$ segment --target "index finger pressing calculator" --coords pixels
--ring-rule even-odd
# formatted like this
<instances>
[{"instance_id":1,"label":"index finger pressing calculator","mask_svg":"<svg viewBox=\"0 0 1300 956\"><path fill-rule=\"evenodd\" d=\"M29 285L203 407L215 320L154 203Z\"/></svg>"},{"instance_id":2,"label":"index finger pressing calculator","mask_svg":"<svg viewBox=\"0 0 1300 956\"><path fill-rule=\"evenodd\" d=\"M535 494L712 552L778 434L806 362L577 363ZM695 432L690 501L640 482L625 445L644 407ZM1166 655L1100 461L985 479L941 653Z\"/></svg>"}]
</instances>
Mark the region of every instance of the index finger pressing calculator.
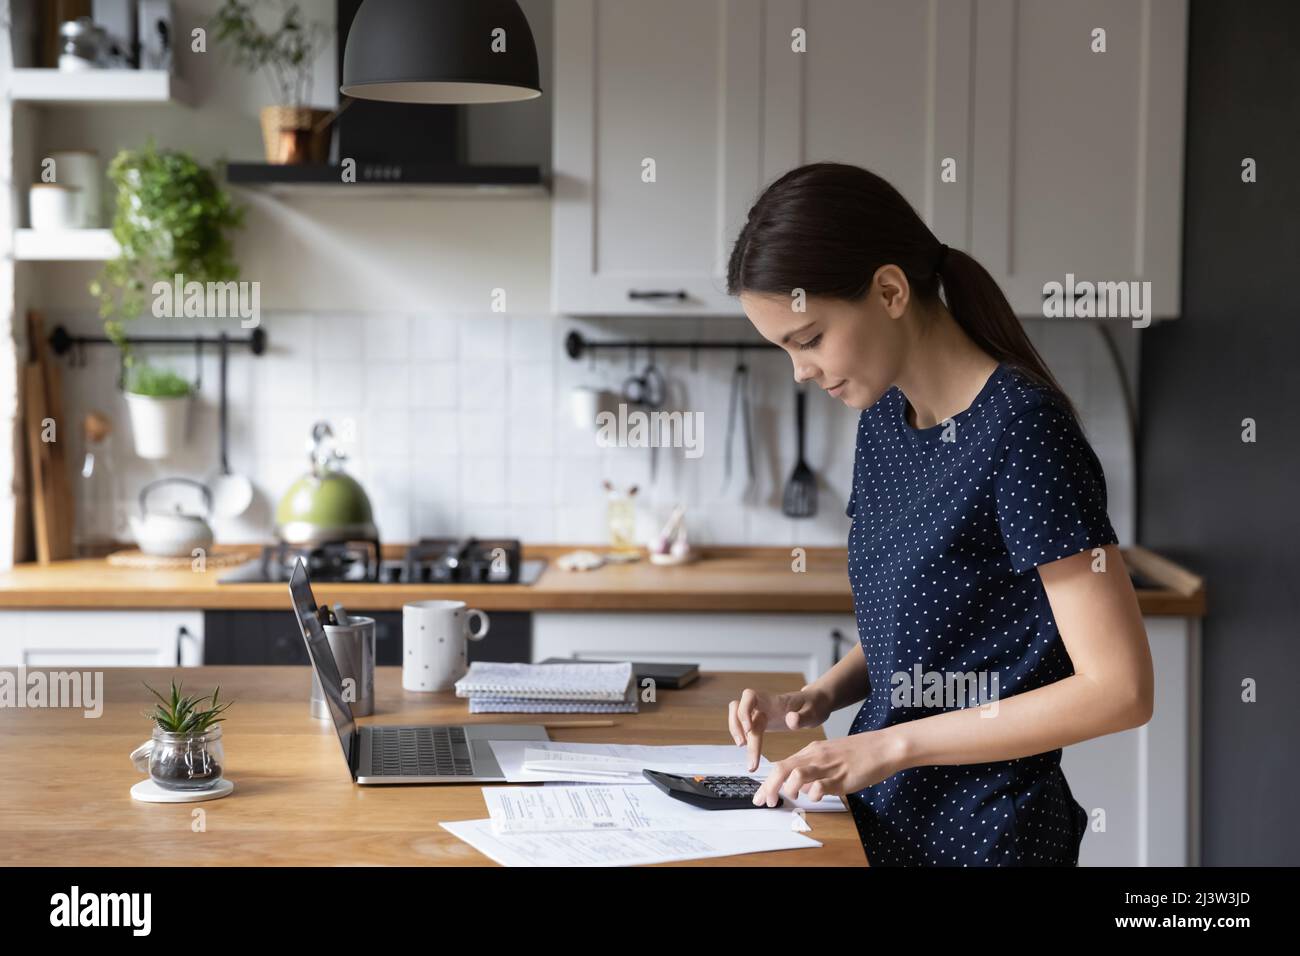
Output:
<instances>
[{"instance_id":1,"label":"index finger pressing calculator","mask_svg":"<svg viewBox=\"0 0 1300 956\"><path fill-rule=\"evenodd\" d=\"M751 801L763 782L746 776L679 775L644 769L642 774L654 785L669 796L700 808L710 810L743 809L770 809L765 805L757 806ZM779 798L778 807L784 802Z\"/></svg>"}]
</instances>

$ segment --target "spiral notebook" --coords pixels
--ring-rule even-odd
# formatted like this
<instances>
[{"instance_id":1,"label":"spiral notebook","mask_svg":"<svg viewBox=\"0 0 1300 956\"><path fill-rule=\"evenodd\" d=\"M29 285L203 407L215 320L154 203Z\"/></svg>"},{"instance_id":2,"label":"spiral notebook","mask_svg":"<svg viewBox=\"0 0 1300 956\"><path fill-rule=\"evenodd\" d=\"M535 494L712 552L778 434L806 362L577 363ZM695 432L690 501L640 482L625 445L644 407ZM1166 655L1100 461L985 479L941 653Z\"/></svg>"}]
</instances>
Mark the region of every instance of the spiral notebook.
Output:
<instances>
[{"instance_id":1,"label":"spiral notebook","mask_svg":"<svg viewBox=\"0 0 1300 956\"><path fill-rule=\"evenodd\" d=\"M630 662L612 663L531 664L476 661L472 663L467 674L455 683L457 697L496 699L500 700L577 703L605 703L620 706L626 705L633 690L633 670ZM635 697L631 696L631 703L635 708Z\"/></svg>"}]
</instances>

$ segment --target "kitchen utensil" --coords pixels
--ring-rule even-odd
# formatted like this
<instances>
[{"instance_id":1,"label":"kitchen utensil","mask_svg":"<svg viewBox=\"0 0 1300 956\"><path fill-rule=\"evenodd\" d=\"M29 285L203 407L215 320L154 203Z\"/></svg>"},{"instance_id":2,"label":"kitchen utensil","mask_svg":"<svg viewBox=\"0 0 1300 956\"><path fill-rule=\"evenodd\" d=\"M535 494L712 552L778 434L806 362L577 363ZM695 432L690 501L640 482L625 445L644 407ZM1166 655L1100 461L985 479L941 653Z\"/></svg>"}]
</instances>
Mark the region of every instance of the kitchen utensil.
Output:
<instances>
[{"instance_id":1,"label":"kitchen utensil","mask_svg":"<svg viewBox=\"0 0 1300 956\"><path fill-rule=\"evenodd\" d=\"M348 622L324 626L325 634L343 682L341 689L344 698L350 705L354 716L368 716L374 713L374 676L376 649L376 624L374 618L355 616L348 618ZM324 720L332 720L318 676L314 668L309 711L313 717Z\"/></svg>"},{"instance_id":2,"label":"kitchen utensil","mask_svg":"<svg viewBox=\"0 0 1300 956\"><path fill-rule=\"evenodd\" d=\"M724 490L729 486L731 477L731 461L737 415L739 414L745 448L746 470L750 483L755 479L755 473L750 422L749 392L749 370L745 362L741 359L737 362L732 382L729 405L727 432L724 453Z\"/></svg>"},{"instance_id":3,"label":"kitchen utensil","mask_svg":"<svg viewBox=\"0 0 1300 956\"><path fill-rule=\"evenodd\" d=\"M467 607L464 601L431 600L408 603L403 608L402 686L405 690L418 691L448 690L468 671L468 640L480 641L488 634L490 623L488 615L483 611ZM479 616L479 627L471 630L470 617Z\"/></svg>"},{"instance_id":4,"label":"kitchen utensil","mask_svg":"<svg viewBox=\"0 0 1300 956\"><path fill-rule=\"evenodd\" d=\"M211 496L209 490L199 482L184 478L172 477L154 481L144 487L139 496L141 515L130 519L131 528L140 548L145 554L166 557L191 556L196 549L206 550L211 547L213 540L212 530L206 519L211 510ZM168 485L186 485L198 489L202 494L205 510L203 516L184 513L178 503L173 512L149 511L148 497L159 488Z\"/></svg>"},{"instance_id":5,"label":"kitchen utensil","mask_svg":"<svg viewBox=\"0 0 1300 956\"><path fill-rule=\"evenodd\" d=\"M629 376L623 383L623 393L627 402L639 405L649 412L653 412L661 407L666 396L666 380L651 357L640 375ZM652 483L657 479L657 449L662 436L654 434L653 429L646 429L650 455L650 479Z\"/></svg>"},{"instance_id":6,"label":"kitchen utensil","mask_svg":"<svg viewBox=\"0 0 1300 956\"><path fill-rule=\"evenodd\" d=\"M75 513L67 464L67 439L61 440L57 430L64 427L60 368L50 360L41 313L28 312L28 339L32 359L24 371L25 413L31 469L33 514L38 560L43 563L72 557L74 553L73 532Z\"/></svg>"},{"instance_id":7,"label":"kitchen utensil","mask_svg":"<svg viewBox=\"0 0 1300 956\"><path fill-rule=\"evenodd\" d=\"M213 503L213 514L223 518L235 518L245 513L252 505L254 494L252 483L247 476L231 472L228 457L228 394L227 390L228 350L227 336L223 332L220 337L219 358L219 420L220 472L210 480Z\"/></svg>"},{"instance_id":8,"label":"kitchen utensil","mask_svg":"<svg viewBox=\"0 0 1300 956\"><path fill-rule=\"evenodd\" d=\"M782 510L786 516L794 518L809 518L816 514L817 507L817 492L815 475L804 459L805 441L805 411L806 395L804 387L796 384L796 418L798 458L793 472L785 487L783 495Z\"/></svg>"},{"instance_id":9,"label":"kitchen utensil","mask_svg":"<svg viewBox=\"0 0 1300 956\"><path fill-rule=\"evenodd\" d=\"M281 499L276 510L276 535L282 542L299 545L315 545L351 541L378 541L378 535L370 502L361 485L342 470L346 456L333 445L333 431L327 421L314 424L310 444L311 471L294 483Z\"/></svg>"}]
</instances>

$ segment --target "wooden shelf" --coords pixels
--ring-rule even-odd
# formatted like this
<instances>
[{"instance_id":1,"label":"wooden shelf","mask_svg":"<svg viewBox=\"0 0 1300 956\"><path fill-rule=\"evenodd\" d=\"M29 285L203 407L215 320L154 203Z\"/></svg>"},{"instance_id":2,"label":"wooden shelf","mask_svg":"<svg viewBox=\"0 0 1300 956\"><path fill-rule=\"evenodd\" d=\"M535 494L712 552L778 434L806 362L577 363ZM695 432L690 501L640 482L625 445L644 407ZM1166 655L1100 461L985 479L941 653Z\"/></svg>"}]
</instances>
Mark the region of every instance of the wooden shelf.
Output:
<instances>
[{"instance_id":1,"label":"wooden shelf","mask_svg":"<svg viewBox=\"0 0 1300 956\"><path fill-rule=\"evenodd\" d=\"M21 261L105 261L114 257L117 252L117 245L109 229L83 229L60 231L37 231L30 229L18 229L14 235L14 259Z\"/></svg>"},{"instance_id":2,"label":"wooden shelf","mask_svg":"<svg viewBox=\"0 0 1300 956\"><path fill-rule=\"evenodd\" d=\"M10 74L9 89L14 102L54 105L119 104L123 105L188 103L188 89L180 78L167 71L143 70L95 70L66 72L55 69L25 69L14 69Z\"/></svg>"}]
</instances>

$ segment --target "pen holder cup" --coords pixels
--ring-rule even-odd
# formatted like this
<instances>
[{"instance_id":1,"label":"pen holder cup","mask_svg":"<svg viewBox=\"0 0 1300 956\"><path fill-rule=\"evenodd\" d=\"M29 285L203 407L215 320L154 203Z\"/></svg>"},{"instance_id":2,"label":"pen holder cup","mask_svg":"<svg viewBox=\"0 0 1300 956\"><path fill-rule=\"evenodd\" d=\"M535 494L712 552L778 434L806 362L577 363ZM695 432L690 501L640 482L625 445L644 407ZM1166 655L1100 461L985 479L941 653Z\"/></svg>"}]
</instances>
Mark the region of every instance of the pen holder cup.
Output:
<instances>
[{"instance_id":1,"label":"pen holder cup","mask_svg":"<svg viewBox=\"0 0 1300 956\"><path fill-rule=\"evenodd\" d=\"M325 625L324 630L339 673L341 684L334 696L337 703L346 703L354 717L368 716L374 713L374 674L376 651L376 625L374 619L353 615L348 625ZM331 713L318 675L313 672L310 712L313 717L324 720L331 719Z\"/></svg>"}]
</instances>

